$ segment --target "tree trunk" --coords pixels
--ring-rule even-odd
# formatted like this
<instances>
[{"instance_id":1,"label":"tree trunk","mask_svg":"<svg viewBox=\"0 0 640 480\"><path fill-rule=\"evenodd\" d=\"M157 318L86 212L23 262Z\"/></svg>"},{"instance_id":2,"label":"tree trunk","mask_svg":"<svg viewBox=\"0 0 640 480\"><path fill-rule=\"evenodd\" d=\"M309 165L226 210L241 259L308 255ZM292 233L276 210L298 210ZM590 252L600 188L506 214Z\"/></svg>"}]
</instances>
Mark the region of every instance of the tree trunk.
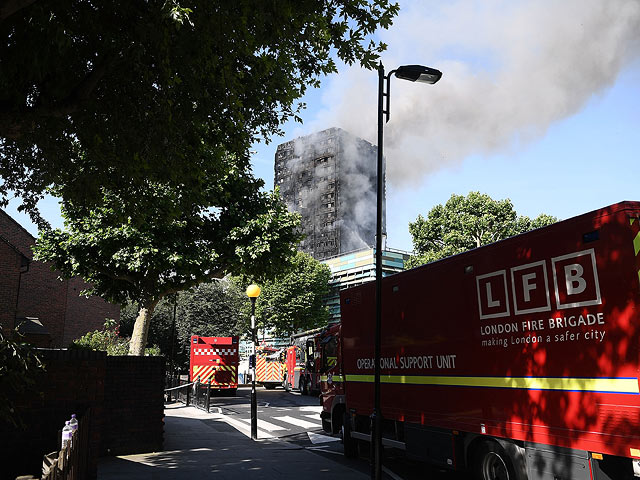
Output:
<instances>
[{"instance_id":1,"label":"tree trunk","mask_svg":"<svg viewBox=\"0 0 640 480\"><path fill-rule=\"evenodd\" d=\"M130 343L129 355L143 356L146 346L150 322L155 308L158 302L149 300L141 303L140 309L135 323Z\"/></svg>"}]
</instances>

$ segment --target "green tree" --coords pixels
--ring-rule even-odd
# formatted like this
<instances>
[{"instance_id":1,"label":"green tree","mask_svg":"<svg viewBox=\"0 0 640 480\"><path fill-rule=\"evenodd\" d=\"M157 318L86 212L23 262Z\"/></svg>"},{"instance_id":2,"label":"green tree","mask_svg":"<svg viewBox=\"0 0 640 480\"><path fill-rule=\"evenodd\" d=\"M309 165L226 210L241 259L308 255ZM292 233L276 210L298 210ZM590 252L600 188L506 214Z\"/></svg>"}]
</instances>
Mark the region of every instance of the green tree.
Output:
<instances>
[{"instance_id":1,"label":"green tree","mask_svg":"<svg viewBox=\"0 0 640 480\"><path fill-rule=\"evenodd\" d=\"M246 295L234 282L224 279L201 284L189 290L164 298L155 309L149 330L148 343L157 345L169 361L174 356L176 366L184 370L188 367L191 335L210 336L240 336L248 331L248 318L243 308L247 300ZM120 335L131 335L137 314L136 309L129 305L124 307L121 313ZM173 327L174 299L176 300L175 331Z\"/></svg>"},{"instance_id":2,"label":"green tree","mask_svg":"<svg viewBox=\"0 0 640 480\"><path fill-rule=\"evenodd\" d=\"M339 0L328 2L231 0L168 0L91 2L86 0L17 0L0 4L0 152L0 205L14 194L22 198L21 208L43 225L35 204L52 185L59 196L77 205L99 204L103 199L102 188L117 193L123 203L136 205L138 192L147 182L184 187L186 192L203 188L201 152L202 144L216 149L210 163L224 162L228 151L240 162L255 141L268 141L288 118L298 119L302 105L298 102L309 86L317 87L322 76L336 71L335 59L373 69L384 44L372 42L371 36L379 27L388 28L399 7L388 0Z\"/></svg>"},{"instance_id":3,"label":"green tree","mask_svg":"<svg viewBox=\"0 0 640 480\"><path fill-rule=\"evenodd\" d=\"M297 252L291 267L279 275L260 284L261 293L256 303L256 317L260 328L274 328L276 335L289 335L296 332L326 325L328 321L328 311L322 302L329 292L330 270L328 266L319 262L309 255L301 252ZM249 308L249 302L245 302L245 308ZM245 289L248 282L244 281Z\"/></svg>"},{"instance_id":4,"label":"green tree","mask_svg":"<svg viewBox=\"0 0 640 480\"><path fill-rule=\"evenodd\" d=\"M209 186L202 195L200 204L193 204L190 197L181 195L182 191L163 185L149 183L139 192L137 206L123 213L122 198L116 193L104 190L102 205L91 209L62 201L62 212L66 230L42 230L35 249L37 259L49 262L65 276L80 276L93 286L86 293L95 294L115 303L136 303L138 311L130 346L130 354L142 355L147 342L149 326L156 305L165 296L188 289L213 278L221 278L228 273L247 273L258 276L273 274L293 255L299 236L296 232L300 216L288 212L277 193L263 194L255 191L253 177L236 170L231 162L228 170L215 172L206 179Z\"/></svg>"},{"instance_id":5,"label":"green tree","mask_svg":"<svg viewBox=\"0 0 640 480\"><path fill-rule=\"evenodd\" d=\"M471 191L466 197L453 194L445 204L433 207L425 218L419 214L415 222L409 224L409 230L412 236L415 255L409 261L409 268L453 255L557 222L557 218L544 214L540 215L533 220L525 216L518 216L510 199L494 200L487 195Z\"/></svg>"},{"instance_id":6,"label":"green tree","mask_svg":"<svg viewBox=\"0 0 640 480\"><path fill-rule=\"evenodd\" d=\"M44 372L44 367L33 346L6 338L0 324L0 424L4 423L15 426L23 427L24 423L20 415L27 412L19 412L16 406L21 398L27 395L37 394L38 374ZM16 331L14 335L20 339L20 334Z\"/></svg>"}]
</instances>

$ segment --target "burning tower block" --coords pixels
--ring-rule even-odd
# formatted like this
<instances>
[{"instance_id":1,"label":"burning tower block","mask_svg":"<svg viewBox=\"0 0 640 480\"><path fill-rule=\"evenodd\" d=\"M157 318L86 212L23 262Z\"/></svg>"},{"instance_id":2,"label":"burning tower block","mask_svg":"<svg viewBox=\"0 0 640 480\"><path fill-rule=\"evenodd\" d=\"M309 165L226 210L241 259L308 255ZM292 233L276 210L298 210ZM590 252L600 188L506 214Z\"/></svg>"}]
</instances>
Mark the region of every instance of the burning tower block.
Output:
<instances>
[{"instance_id":1,"label":"burning tower block","mask_svg":"<svg viewBox=\"0 0 640 480\"><path fill-rule=\"evenodd\" d=\"M301 250L320 260L375 245L377 147L362 139L358 138L339 128L331 128L307 136L301 137L279 145L276 152L274 181L289 209L300 213L302 217L302 229L306 237L300 245ZM385 230L385 216L383 212L383 233Z\"/></svg>"}]
</instances>

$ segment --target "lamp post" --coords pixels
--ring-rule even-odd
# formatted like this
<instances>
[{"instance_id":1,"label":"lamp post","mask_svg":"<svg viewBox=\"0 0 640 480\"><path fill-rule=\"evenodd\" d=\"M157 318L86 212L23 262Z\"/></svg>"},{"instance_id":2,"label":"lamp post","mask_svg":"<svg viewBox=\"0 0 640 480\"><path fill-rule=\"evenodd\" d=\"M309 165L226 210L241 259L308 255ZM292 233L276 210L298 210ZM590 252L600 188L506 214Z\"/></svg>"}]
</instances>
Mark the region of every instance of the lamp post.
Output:
<instances>
[{"instance_id":1,"label":"lamp post","mask_svg":"<svg viewBox=\"0 0 640 480\"><path fill-rule=\"evenodd\" d=\"M170 371L170 375L171 381L172 383L174 378L175 360L175 340L176 320L176 316L177 298L178 294L174 292L173 299L173 315L171 337L171 348ZM170 386L173 387L173 382Z\"/></svg>"},{"instance_id":2,"label":"lamp post","mask_svg":"<svg viewBox=\"0 0 640 480\"><path fill-rule=\"evenodd\" d=\"M382 418L380 408L380 375L382 296L382 217L384 188L383 175L383 131L384 123L388 122L390 114L390 80L392 74L401 79L416 82L434 84L441 78L442 73L435 69L419 65L411 65L401 66L385 75L385 70L381 61L378 68L379 83L378 94L378 139L377 162L377 196L376 219L376 314L374 360L374 407L371 419L373 460L372 469L372 478L378 480L382 479Z\"/></svg>"},{"instance_id":3,"label":"lamp post","mask_svg":"<svg viewBox=\"0 0 640 480\"><path fill-rule=\"evenodd\" d=\"M246 292L247 296L250 298L252 306L251 315L251 327L253 347L253 353L250 357L250 366L252 379L251 402L251 436L252 440L257 440L257 408L256 385L255 376L256 378L256 348L257 338L255 312L255 305L257 297L259 296L261 291L258 285L252 284L247 287Z\"/></svg>"}]
</instances>

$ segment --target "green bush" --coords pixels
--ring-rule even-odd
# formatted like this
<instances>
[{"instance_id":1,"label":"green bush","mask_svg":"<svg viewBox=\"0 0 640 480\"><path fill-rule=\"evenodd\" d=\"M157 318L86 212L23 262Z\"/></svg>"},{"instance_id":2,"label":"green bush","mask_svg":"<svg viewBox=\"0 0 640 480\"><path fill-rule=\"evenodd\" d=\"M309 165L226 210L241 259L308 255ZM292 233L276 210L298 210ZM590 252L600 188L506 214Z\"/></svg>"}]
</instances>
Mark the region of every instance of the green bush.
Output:
<instances>
[{"instance_id":1,"label":"green bush","mask_svg":"<svg viewBox=\"0 0 640 480\"><path fill-rule=\"evenodd\" d=\"M7 423L17 427L23 427L24 425L16 408L16 400L28 394L37 393L37 375L44 371L44 367L31 345L6 339L2 332L2 327L0 324L0 423ZM13 335L17 338L22 338L18 332L14 330Z\"/></svg>"},{"instance_id":2,"label":"green bush","mask_svg":"<svg viewBox=\"0 0 640 480\"><path fill-rule=\"evenodd\" d=\"M128 355L129 349L130 338L122 337L119 336L119 327L115 320L107 319L102 330L97 330L88 333L72 342L71 348L95 350L98 351L106 351L107 355L116 356ZM161 355L159 347L155 345L145 349L145 355L154 356Z\"/></svg>"}]
</instances>

